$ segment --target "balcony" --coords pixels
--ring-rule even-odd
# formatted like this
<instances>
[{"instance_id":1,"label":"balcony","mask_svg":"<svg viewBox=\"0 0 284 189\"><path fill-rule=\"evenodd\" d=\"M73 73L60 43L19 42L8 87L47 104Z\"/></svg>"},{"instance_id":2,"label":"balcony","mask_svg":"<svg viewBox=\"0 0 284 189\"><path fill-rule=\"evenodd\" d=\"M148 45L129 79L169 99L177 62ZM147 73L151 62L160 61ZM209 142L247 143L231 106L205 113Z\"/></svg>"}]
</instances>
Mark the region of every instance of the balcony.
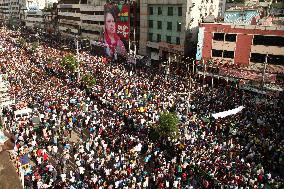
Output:
<instances>
[{"instance_id":1,"label":"balcony","mask_svg":"<svg viewBox=\"0 0 284 189\"><path fill-rule=\"evenodd\" d=\"M104 7L102 6L91 6L83 4L81 4L80 9L80 11L90 11L88 12L95 11L104 11Z\"/></svg>"},{"instance_id":2,"label":"balcony","mask_svg":"<svg viewBox=\"0 0 284 189\"><path fill-rule=\"evenodd\" d=\"M41 17L26 17L26 21L29 22L43 22L43 18Z\"/></svg>"},{"instance_id":3,"label":"balcony","mask_svg":"<svg viewBox=\"0 0 284 189\"><path fill-rule=\"evenodd\" d=\"M81 20L85 20L96 21L104 21L104 15L95 15L81 14Z\"/></svg>"},{"instance_id":4,"label":"balcony","mask_svg":"<svg viewBox=\"0 0 284 189\"><path fill-rule=\"evenodd\" d=\"M56 6L58 7L57 8L61 9L68 8L80 8L80 4L60 4Z\"/></svg>"},{"instance_id":5,"label":"balcony","mask_svg":"<svg viewBox=\"0 0 284 189\"><path fill-rule=\"evenodd\" d=\"M60 19L59 23L62 24L75 25L81 25L81 22L79 21L70 20L64 19Z\"/></svg>"},{"instance_id":6,"label":"balcony","mask_svg":"<svg viewBox=\"0 0 284 189\"><path fill-rule=\"evenodd\" d=\"M94 24L90 24L82 23L81 25L81 29L94 31L98 31L101 32L103 28L103 26L98 25Z\"/></svg>"},{"instance_id":7,"label":"balcony","mask_svg":"<svg viewBox=\"0 0 284 189\"><path fill-rule=\"evenodd\" d=\"M60 16L73 17L80 17L81 13L69 12L58 12L59 17Z\"/></svg>"}]
</instances>

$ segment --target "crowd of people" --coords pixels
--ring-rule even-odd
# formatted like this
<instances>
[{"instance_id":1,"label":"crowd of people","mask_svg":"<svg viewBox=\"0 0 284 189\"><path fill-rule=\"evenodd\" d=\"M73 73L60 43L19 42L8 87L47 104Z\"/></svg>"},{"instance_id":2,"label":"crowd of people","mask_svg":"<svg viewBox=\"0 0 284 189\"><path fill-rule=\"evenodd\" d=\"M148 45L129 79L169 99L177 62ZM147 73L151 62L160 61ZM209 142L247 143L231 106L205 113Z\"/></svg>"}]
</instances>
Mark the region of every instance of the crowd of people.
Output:
<instances>
[{"instance_id":1,"label":"crowd of people","mask_svg":"<svg viewBox=\"0 0 284 189\"><path fill-rule=\"evenodd\" d=\"M229 87L220 85L213 88L203 88L201 84L192 79L181 77L177 75L168 77L152 71L140 69L130 71L120 64L102 61L103 57L92 56L85 52L80 52L80 74L92 73L96 78L97 84L91 89L86 90L61 67L60 60L70 52L41 43L33 52L29 47L18 46L14 38L21 35L3 28L0 30L2 49L0 56L1 73L7 73L10 86L10 94L18 103L11 108L3 108L3 126L16 136L15 153L18 161L22 163L24 157L30 160L24 165L25 173L24 182L26 188L100 188L241 188L283 188L284 129L280 126L284 119L281 99L271 96L259 96L239 89L234 86ZM152 125L158 123L160 114L167 111L175 111L179 119L179 139L170 142L152 141L149 137L149 131ZM209 116L213 113L231 109L243 104L245 109L240 113L216 120ZM33 112L25 116L17 117L14 112L25 107L32 108Z\"/></svg>"}]
</instances>

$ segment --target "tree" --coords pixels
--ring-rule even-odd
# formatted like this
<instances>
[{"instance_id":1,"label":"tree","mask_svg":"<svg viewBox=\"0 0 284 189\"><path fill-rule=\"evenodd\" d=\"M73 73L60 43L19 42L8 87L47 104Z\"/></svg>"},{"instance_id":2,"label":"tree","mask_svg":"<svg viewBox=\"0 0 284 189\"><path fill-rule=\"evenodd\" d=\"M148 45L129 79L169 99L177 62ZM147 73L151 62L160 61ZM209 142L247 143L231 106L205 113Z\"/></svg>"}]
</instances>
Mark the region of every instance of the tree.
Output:
<instances>
[{"instance_id":1,"label":"tree","mask_svg":"<svg viewBox=\"0 0 284 189\"><path fill-rule=\"evenodd\" d=\"M61 65L66 71L75 72L79 65L79 63L76 58L77 57L75 57L72 55L66 55L66 56L62 58L61 63Z\"/></svg>"},{"instance_id":2,"label":"tree","mask_svg":"<svg viewBox=\"0 0 284 189\"><path fill-rule=\"evenodd\" d=\"M20 46L20 47L24 48L22 47L26 47L26 40L24 38L20 37L17 41L17 42Z\"/></svg>"},{"instance_id":3,"label":"tree","mask_svg":"<svg viewBox=\"0 0 284 189\"><path fill-rule=\"evenodd\" d=\"M37 49L39 45L38 42L33 42L32 45L31 49L33 53L36 49Z\"/></svg>"},{"instance_id":4,"label":"tree","mask_svg":"<svg viewBox=\"0 0 284 189\"><path fill-rule=\"evenodd\" d=\"M85 74L82 78L82 84L87 87L87 88L92 87L95 85L96 85L96 79L93 75L89 74Z\"/></svg>"},{"instance_id":5,"label":"tree","mask_svg":"<svg viewBox=\"0 0 284 189\"><path fill-rule=\"evenodd\" d=\"M176 114L171 112L169 113L165 112L160 115L160 116L158 125L151 127L149 135L150 139L154 140L154 141L159 139L163 140L163 141L168 139L168 138L172 139L176 139L179 133L178 130L179 132L178 126L179 120Z\"/></svg>"}]
</instances>

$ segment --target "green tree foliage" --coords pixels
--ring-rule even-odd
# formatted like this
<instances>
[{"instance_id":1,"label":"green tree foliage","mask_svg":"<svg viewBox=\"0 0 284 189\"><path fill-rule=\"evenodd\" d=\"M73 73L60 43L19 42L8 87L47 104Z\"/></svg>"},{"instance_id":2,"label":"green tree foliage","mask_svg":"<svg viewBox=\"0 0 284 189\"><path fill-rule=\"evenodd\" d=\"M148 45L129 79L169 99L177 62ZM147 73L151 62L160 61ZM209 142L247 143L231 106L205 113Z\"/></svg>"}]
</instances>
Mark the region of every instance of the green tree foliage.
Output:
<instances>
[{"instance_id":1,"label":"green tree foliage","mask_svg":"<svg viewBox=\"0 0 284 189\"><path fill-rule=\"evenodd\" d=\"M33 42L32 44L32 48L31 49L33 52L37 49L39 45L38 42Z\"/></svg>"},{"instance_id":2,"label":"green tree foliage","mask_svg":"<svg viewBox=\"0 0 284 189\"><path fill-rule=\"evenodd\" d=\"M155 141L160 139L161 140L167 140L168 138L172 139L176 139L179 133L178 125L179 121L177 116L175 113L169 112L171 113L165 113L165 112L161 114L159 120L159 124L151 128L149 134L150 139Z\"/></svg>"},{"instance_id":3,"label":"green tree foliage","mask_svg":"<svg viewBox=\"0 0 284 189\"><path fill-rule=\"evenodd\" d=\"M85 74L82 78L82 84L85 86L90 87L94 87L92 86L96 85L96 79L93 75L89 74Z\"/></svg>"},{"instance_id":4,"label":"green tree foliage","mask_svg":"<svg viewBox=\"0 0 284 189\"><path fill-rule=\"evenodd\" d=\"M18 39L17 42L21 47L26 47L26 40L25 39L21 37L21 38Z\"/></svg>"},{"instance_id":5,"label":"green tree foliage","mask_svg":"<svg viewBox=\"0 0 284 189\"><path fill-rule=\"evenodd\" d=\"M66 56L62 58L61 63L61 65L66 71L75 72L79 65L79 63L76 58L77 57L75 57L72 55L66 55Z\"/></svg>"}]
</instances>

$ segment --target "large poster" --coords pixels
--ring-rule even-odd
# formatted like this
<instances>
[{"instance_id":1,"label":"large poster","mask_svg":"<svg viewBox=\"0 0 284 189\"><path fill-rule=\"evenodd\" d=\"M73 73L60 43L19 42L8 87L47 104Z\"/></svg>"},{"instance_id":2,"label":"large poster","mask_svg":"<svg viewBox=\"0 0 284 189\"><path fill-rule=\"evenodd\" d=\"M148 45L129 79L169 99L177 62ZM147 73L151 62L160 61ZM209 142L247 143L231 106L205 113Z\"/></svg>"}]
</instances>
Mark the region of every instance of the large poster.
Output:
<instances>
[{"instance_id":1,"label":"large poster","mask_svg":"<svg viewBox=\"0 0 284 189\"><path fill-rule=\"evenodd\" d=\"M117 57L117 55L122 55L122 56L126 55L126 44L129 39L130 29L130 18L129 16L130 12L129 5L115 4L106 4L104 7L105 12L104 13L105 26L104 29L104 38L106 55L110 57Z\"/></svg>"}]
</instances>

